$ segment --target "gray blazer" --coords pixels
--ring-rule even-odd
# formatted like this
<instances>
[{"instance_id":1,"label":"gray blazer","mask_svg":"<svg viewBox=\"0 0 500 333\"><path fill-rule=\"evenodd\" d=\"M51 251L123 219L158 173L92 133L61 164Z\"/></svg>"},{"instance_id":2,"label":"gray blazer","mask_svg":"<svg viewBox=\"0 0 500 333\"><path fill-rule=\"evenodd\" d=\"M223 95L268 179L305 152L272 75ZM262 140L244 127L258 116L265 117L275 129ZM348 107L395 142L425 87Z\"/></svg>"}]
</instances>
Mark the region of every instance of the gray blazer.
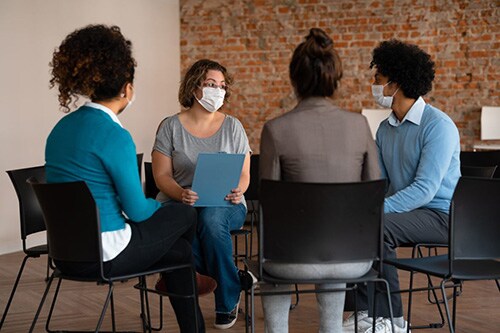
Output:
<instances>
[{"instance_id":1,"label":"gray blazer","mask_svg":"<svg viewBox=\"0 0 500 333\"><path fill-rule=\"evenodd\" d=\"M267 122L264 126L261 137L260 150L260 178L265 179L306 182L353 182L380 178L377 149L369 128L366 118L360 114L342 110L335 106L331 99L320 97L312 97L303 100L291 111Z\"/></svg>"}]
</instances>

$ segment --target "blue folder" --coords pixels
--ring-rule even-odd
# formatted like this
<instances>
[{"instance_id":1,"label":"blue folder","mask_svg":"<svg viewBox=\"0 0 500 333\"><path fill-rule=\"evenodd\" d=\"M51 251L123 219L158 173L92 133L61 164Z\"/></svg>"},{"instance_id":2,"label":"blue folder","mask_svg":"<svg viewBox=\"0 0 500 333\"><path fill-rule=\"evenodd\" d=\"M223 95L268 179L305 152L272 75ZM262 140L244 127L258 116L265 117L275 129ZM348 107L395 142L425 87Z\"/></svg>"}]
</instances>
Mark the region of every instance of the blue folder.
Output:
<instances>
[{"instance_id":1,"label":"blue folder","mask_svg":"<svg viewBox=\"0 0 500 333\"><path fill-rule=\"evenodd\" d=\"M245 156L244 154L212 153L200 153L198 157L192 185L192 190L197 193L199 198L194 205L196 207L217 207L232 206L231 202L224 199L232 190L238 186L241 174Z\"/></svg>"}]
</instances>

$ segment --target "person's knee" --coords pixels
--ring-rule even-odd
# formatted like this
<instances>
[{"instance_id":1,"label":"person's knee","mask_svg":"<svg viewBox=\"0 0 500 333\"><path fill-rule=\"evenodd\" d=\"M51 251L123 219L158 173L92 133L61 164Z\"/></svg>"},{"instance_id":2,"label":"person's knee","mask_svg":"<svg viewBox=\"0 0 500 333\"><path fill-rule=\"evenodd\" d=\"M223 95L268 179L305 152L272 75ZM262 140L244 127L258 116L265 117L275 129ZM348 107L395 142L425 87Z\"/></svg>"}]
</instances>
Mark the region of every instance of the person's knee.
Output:
<instances>
[{"instance_id":1,"label":"person's knee","mask_svg":"<svg viewBox=\"0 0 500 333\"><path fill-rule=\"evenodd\" d=\"M198 225L197 227L198 233L202 238L219 239L226 239L229 235L229 228L227 227L225 219L216 214L209 214L204 212L198 216Z\"/></svg>"},{"instance_id":2,"label":"person's knee","mask_svg":"<svg viewBox=\"0 0 500 333\"><path fill-rule=\"evenodd\" d=\"M164 257L164 261L171 263L189 263L193 261L192 250L192 246L187 240L183 238L179 238L174 244L168 251Z\"/></svg>"},{"instance_id":3,"label":"person's knee","mask_svg":"<svg viewBox=\"0 0 500 333\"><path fill-rule=\"evenodd\" d=\"M394 248L397 247L396 237L400 230L398 227L398 222L397 224L398 217L398 213L389 213L384 215L384 247L390 248Z\"/></svg>"}]
</instances>

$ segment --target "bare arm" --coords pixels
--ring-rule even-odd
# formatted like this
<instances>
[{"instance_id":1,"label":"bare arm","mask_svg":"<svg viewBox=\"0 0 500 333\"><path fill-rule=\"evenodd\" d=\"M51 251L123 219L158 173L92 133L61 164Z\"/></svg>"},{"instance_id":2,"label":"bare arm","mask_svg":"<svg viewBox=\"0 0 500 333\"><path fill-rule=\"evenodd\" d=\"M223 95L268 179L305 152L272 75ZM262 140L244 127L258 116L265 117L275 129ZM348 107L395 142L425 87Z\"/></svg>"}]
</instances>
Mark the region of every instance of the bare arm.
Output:
<instances>
[{"instance_id":1,"label":"bare arm","mask_svg":"<svg viewBox=\"0 0 500 333\"><path fill-rule=\"evenodd\" d=\"M164 193L169 197L175 200L186 204L193 205L198 198L197 194L191 190L182 188L173 178L173 164L171 158L155 150L152 154L152 166L155 182L160 191Z\"/></svg>"}]
</instances>

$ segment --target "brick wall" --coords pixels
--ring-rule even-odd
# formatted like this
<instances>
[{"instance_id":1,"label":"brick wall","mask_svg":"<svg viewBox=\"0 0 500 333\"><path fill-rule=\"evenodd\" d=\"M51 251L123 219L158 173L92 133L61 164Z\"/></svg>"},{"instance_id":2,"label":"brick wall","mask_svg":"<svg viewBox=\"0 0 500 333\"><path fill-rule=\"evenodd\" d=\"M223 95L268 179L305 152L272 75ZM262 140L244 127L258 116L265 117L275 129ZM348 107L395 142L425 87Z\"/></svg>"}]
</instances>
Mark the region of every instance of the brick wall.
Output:
<instances>
[{"instance_id":1,"label":"brick wall","mask_svg":"<svg viewBox=\"0 0 500 333\"><path fill-rule=\"evenodd\" d=\"M336 103L349 111L360 112L362 108L376 108L371 96L370 87L372 76L369 65L373 48L382 40L396 38L416 44L431 54L437 69L433 90L424 98L430 103L446 112L456 123L461 134L462 149L471 149L472 145L480 142L480 109L482 105L500 106L500 1L495 0L268 0L180 0L181 28L181 66L184 70L195 61L201 58L208 58L221 62L235 77L234 93L224 111L238 117L246 129L252 148L258 153L261 129L265 122L291 109L296 103L288 77L288 66L293 50L303 39L311 27L321 27L332 37L343 62L344 72Z\"/></svg>"}]
</instances>

